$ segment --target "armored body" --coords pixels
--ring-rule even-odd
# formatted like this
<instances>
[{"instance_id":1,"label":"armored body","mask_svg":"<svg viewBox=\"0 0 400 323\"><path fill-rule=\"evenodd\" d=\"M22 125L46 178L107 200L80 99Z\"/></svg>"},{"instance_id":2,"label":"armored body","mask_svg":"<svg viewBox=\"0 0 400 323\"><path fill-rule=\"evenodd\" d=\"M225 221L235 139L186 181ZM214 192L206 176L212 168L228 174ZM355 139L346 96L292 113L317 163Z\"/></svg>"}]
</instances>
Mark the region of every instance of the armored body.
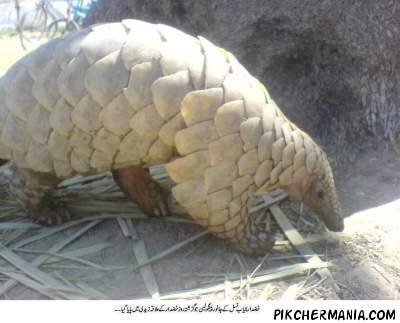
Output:
<instances>
[{"instance_id":1,"label":"armored body","mask_svg":"<svg viewBox=\"0 0 400 323\"><path fill-rule=\"evenodd\" d=\"M248 213L247 202L252 193L265 191L275 187L281 188L316 211L330 230L342 230L343 223L331 169L325 153L310 137L287 119L272 100L264 86L248 73L232 54L214 45L202 37L195 38L165 25L156 25L136 20L126 20L119 23L104 24L81 30L51 41L22 58L0 80L0 159L4 162L11 161L14 174L10 184L11 190L19 201L24 204L30 216L45 221L60 221L60 210L52 210L43 202L44 196L62 180L75 175L112 171L115 179L125 193L149 214L165 214L167 211L163 192L150 178L143 166L164 163L170 176L177 184L173 188L174 197L200 225L242 251L255 254L265 254L273 247L274 235L270 223Z\"/></svg>"}]
</instances>

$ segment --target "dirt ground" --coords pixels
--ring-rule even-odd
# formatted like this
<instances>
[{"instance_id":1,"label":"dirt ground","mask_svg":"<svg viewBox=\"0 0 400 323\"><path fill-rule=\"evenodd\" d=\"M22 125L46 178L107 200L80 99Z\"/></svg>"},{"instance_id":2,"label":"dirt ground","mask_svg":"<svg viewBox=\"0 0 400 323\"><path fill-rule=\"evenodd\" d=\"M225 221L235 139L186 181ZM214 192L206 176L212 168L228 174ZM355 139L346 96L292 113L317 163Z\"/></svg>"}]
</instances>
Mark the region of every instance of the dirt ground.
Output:
<instances>
[{"instance_id":1,"label":"dirt ground","mask_svg":"<svg viewBox=\"0 0 400 323\"><path fill-rule=\"evenodd\" d=\"M400 166L400 158L386 147L372 148L358 156L353 164L347 166L339 165L336 172L338 192L346 216L345 231L339 234L325 233L318 224L318 220L307 212L299 216L299 203L286 203L284 209L315 252L324 260L332 263L330 269L339 288L336 292L324 281L311 271L274 281L255 285L248 283L238 290L233 290L226 281L224 290L199 296L203 298L264 299L330 299L334 298L349 299L400 299ZM240 255L234 252L219 239L207 235L151 265L161 295L223 283L228 274L239 273L246 282L246 277L254 271L268 270L305 261L286 243L278 244L271 255L265 258ZM73 262L69 259L50 262L40 268L73 284L81 284L92 287L104 297L110 299L133 299L150 297L140 271L132 271L132 266L138 263L134 253L133 241L123 235L116 220L104 220L66 247L63 252L97 245L99 251L81 259L98 264L98 268L82 263ZM154 256L203 230L194 224L178 223L157 219L146 219L133 221L138 236L144 241L149 257ZM14 250L28 262L38 256L32 250L40 253L78 231L79 225L24 246L25 250L18 250L18 241L50 229L32 228L26 231L14 241ZM0 37L0 70L22 53L15 38L9 39ZM40 299L48 297L20 284L0 297L6 299ZM0 241L4 242L5 236L22 230L0 232ZM8 278L0 274L0 289ZM284 241L284 237L280 234L277 240ZM0 261L0 268L8 265Z\"/></svg>"},{"instance_id":2,"label":"dirt ground","mask_svg":"<svg viewBox=\"0 0 400 323\"><path fill-rule=\"evenodd\" d=\"M20 47L20 42L18 37L14 36L14 35L10 37L10 33L0 33L0 76L2 71L4 71L14 62L25 54L25 52L21 46Z\"/></svg>"}]
</instances>

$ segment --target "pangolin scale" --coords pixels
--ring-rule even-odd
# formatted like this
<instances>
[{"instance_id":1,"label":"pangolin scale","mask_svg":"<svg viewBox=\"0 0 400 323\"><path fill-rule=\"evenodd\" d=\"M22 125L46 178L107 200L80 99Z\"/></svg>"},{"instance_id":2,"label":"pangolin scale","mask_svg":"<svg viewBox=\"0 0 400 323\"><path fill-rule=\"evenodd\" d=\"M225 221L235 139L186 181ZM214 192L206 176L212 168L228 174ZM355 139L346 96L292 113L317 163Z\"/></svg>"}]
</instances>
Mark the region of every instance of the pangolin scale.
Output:
<instances>
[{"instance_id":1,"label":"pangolin scale","mask_svg":"<svg viewBox=\"0 0 400 323\"><path fill-rule=\"evenodd\" d=\"M0 80L0 160L12 160L17 176L12 181L14 193L19 200L32 206L39 205L42 197L39 188L45 181L50 188L59 180L78 174L88 174L131 167L164 163L170 176L177 184L173 188L174 197L200 225L242 251L255 254L264 254L272 248L274 239L270 223L248 214L247 203L252 193L280 187L315 210L331 230L342 230L343 223L332 173L325 153L310 137L287 119L272 100L264 86L248 73L232 54L216 46L202 37L195 38L166 25L152 24L136 20L126 20L119 23L97 25L48 42L18 61Z\"/></svg>"}]
</instances>

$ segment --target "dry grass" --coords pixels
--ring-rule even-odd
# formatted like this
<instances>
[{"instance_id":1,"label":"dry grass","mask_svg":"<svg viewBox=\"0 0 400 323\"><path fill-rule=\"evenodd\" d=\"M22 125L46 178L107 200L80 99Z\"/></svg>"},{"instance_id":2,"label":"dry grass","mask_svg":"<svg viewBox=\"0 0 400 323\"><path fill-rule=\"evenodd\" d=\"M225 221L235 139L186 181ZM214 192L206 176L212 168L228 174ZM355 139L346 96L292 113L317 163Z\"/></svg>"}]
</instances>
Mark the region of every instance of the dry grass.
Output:
<instances>
[{"instance_id":1,"label":"dry grass","mask_svg":"<svg viewBox=\"0 0 400 323\"><path fill-rule=\"evenodd\" d=\"M264 270L260 270L267 259L274 260L274 256L265 256L253 270L248 271L242 257L238 255L231 260L240 263L241 272L221 274L214 273L202 274L205 285L196 289L180 290L172 293L162 294L152 267L155 263L164 259L186 246L205 237L208 232L201 232L175 244L155 255L149 255L144 240L140 238L140 232L136 232L135 225L132 219L143 219L147 217L132 203L128 202L107 173L89 177L76 177L62 183L53 195L55 200L66 205L73 215L79 215L81 219L53 228L41 228L22 218L14 217L23 211L14 201L7 197L3 198L0 208L0 215L3 219L0 224L2 248L0 248L0 279L6 280L0 287L0 296L4 295L18 284L22 284L48 298L57 299L103 299L109 297L83 281L72 282L73 278L64 276L54 269L71 268L86 270L91 268L102 271L130 270L133 275L140 274L149 295L154 299L190 299L221 292L227 297L235 299L247 299L254 286L274 281L282 281L290 277L306 273L307 279L292 285L282 295L288 299L306 298L305 294L323 282L327 278L318 279L318 275L312 275L313 270L328 270L328 263L322 261L312 262L301 262L315 256L310 248L307 254L297 255L292 252L287 252L275 258L286 260L288 264ZM116 219L126 240L127 248L131 245L137 264L108 267L86 260L85 257L98 253L109 246L103 243L77 248L67 251L62 250L106 219ZM59 241L47 250L33 249L28 245L72 228L75 233ZM159 167L152 170L153 177L160 179L166 179L164 169ZM277 293L276 287L266 288L261 293L263 298L268 298ZM21 239L17 233L26 232L34 229L30 237ZM163 220L169 221L193 222L172 216ZM294 227L287 227L288 238L293 234ZM287 241L281 241L276 247L288 247ZM6 177L8 172L0 169L0 177ZM30 256L30 261L27 260L26 256ZM294 260L301 261L293 264Z\"/></svg>"}]
</instances>

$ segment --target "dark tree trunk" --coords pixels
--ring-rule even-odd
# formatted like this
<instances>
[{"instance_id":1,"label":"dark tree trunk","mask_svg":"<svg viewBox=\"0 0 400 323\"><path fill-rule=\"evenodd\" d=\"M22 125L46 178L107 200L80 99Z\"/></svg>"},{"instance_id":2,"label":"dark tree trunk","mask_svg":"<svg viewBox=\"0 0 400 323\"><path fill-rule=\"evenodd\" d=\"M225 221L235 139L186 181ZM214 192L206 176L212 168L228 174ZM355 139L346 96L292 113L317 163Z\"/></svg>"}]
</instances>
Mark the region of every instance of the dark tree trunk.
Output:
<instances>
[{"instance_id":1,"label":"dark tree trunk","mask_svg":"<svg viewBox=\"0 0 400 323\"><path fill-rule=\"evenodd\" d=\"M353 159L357 151L372 142L385 138L392 141L400 139L400 88L399 84L400 40L400 1L394 0L224 0L100 0L87 17L86 24L133 18L168 24L194 35L201 35L232 52L250 72L266 85L271 95L288 117L320 141L327 150L346 159Z\"/></svg>"}]
</instances>

